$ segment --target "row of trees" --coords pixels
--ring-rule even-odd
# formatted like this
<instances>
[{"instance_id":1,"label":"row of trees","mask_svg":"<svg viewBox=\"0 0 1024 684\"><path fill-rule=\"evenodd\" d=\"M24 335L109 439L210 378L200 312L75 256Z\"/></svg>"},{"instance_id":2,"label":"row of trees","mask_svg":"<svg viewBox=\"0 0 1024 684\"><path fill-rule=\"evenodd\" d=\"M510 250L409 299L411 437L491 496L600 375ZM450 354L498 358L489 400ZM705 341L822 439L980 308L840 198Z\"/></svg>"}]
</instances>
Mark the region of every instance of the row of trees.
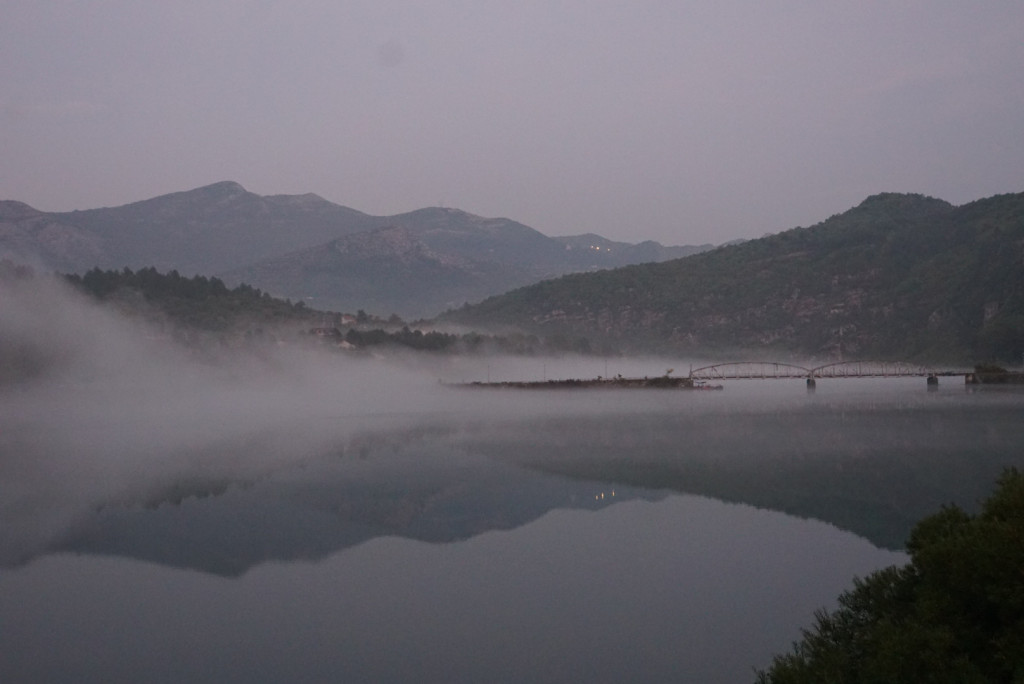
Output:
<instances>
[{"instance_id":1,"label":"row of trees","mask_svg":"<svg viewBox=\"0 0 1024 684\"><path fill-rule=\"evenodd\" d=\"M400 330L389 330L378 327L353 327L344 332L335 329L324 336L328 342L343 340L351 346L362 349L372 347L400 347L421 351L450 353L532 355L569 353L592 353L589 341L585 338L570 338L559 336L543 339L533 335L515 333L507 335L487 335L474 332L463 334L446 333L438 331L424 331L404 325Z\"/></svg>"},{"instance_id":2,"label":"row of trees","mask_svg":"<svg viewBox=\"0 0 1024 684\"><path fill-rule=\"evenodd\" d=\"M204 331L218 332L287 323L301 323L313 315L302 302L277 299L258 289L245 284L229 289L220 278L202 276L184 277L174 270L164 274L151 267L134 271L126 267L122 270L91 269L81 276L75 274L63 276L71 285L95 298L115 303L131 314L165 317L173 324Z\"/></svg>"}]
</instances>

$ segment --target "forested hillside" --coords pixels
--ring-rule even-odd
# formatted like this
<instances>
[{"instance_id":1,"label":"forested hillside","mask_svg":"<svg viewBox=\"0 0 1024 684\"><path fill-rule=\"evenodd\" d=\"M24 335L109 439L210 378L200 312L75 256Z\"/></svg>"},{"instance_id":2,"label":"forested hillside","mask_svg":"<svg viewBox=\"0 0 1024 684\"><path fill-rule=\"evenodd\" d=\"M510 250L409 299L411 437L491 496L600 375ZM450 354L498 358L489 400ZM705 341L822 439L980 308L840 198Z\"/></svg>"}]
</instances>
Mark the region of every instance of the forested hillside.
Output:
<instances>
[{"instance_id":1,"label":"forested hillside","mask_svg":"<svg viewBox=\"0 0 1024 684\"><path fill-rule=\"evenodd\" d=\"M440 353L552 354L589 351L577 347L574 341L561 338L541 339L531 335L482 335L472 332L457 334L411 328L399 317L392 315L384 319L361 310L351 313L315 310L300 302L279 299L246 284L231 288L218 278L202 276L185 277L174 271L164 274L153 268L112 270L106 271L96 268L81 275L66 275L64 280L81 292L117 310L127 318L145 322L151 332L158 332L194 347L284 344L300 343L355 352L372 348L390 348ZM0 286L20 280L24 284L38 277L31 269L0 260Z\"/></svg>"},{"instance_id":2,"label":"forested hillside","mask_svg":"<svg viewBox=\"0 0 1024 684\"><path fill-rule=\"evenodd\" d=\"M567 334L607 340L624 348L691 353L781 353L827 358L896 358L959 362L988 360L1019 363L1024 352L1024 194L1000 195L958 207L921 195L880 194L822 223L664 263L632 266L605 272L572 275L520 289L446 314L444 320L478 326L513 326L539 334Z\"/></svg>"}]
</instances>

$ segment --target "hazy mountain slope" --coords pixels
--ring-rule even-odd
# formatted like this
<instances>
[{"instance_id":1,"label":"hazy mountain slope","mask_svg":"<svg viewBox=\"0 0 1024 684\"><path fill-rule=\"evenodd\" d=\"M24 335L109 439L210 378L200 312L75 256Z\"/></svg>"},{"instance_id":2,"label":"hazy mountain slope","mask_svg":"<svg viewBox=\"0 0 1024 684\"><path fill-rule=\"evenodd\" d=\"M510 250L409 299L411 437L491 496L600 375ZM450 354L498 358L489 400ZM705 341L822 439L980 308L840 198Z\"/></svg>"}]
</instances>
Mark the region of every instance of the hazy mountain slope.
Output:
<instances>
[{"instance_id":1,"label":"hazy mountain slope","mask_svg":"<svg viewBox=\"0 0 1024 684\"><path fill-rule=\"evenodd\" d=\"M566 245L572 253L571 257L575 263L594 269L614 268L638 263L657 262L680 258L712 249L714 245L709 244L682 246L664 246L654 241L646 241L636 244L613 241L591 233L581 235L554 237L554 239Z\"/></svg>"},{"instance_id":2,"label":"hazy mountain slope","mask_svg":"<svg viewBox=\"0 0 1024 684\"><path fill-rule=\"evenodd\" d=\"M357 211L331 203L313 194L261 196L247 191L236 183L227 181L187 191L170 194L122 206L51 214L59 220L88 232L102 243L105 260L101 263L82 263L79 269L93 267L154 266L161 270L174 269L188 273L212 274L285 252L318 244L348 233L369 229L379 225L379 220Z\"/></svg>"},{"instance_id":3,"label":"hazy mountain slope","mask_svg":"<svg viewBox=\"0 0 1024 684\"><path fill-rule=\"evenodd\" d=\"M246 267L225 272L222 276L230 282L248 282L283 297L308 300L319 308L349 310L361 308L383 314L397 313L404 317L424 317L521 286L573 272L612 267L632 259L656 258L667 250L656 243L644 243L636 246L608 241L593 235L594 242L622 247L612 251L575 249L562 240L550 238L527 226L508 219L479 217L457 209L434 207L386 218L390 226L342 237L327 244L268 259ZM697 247L680 250L701 250Z\"/></svg>"},{"instance_id":4,"label":"hazy mountain slope","mask_svg":"<svg viewBox=\"0 0 1024 684\"><path fill-rule=\"evenodd\" d=\"M250 282L281 296L308 300L319 308L351 311L360 308L382 314L397 313L404 317L422 317L576 269L566 259L565 246L529 227L507 219L489 219L448 208L427 208L387 218L392 225L346 236L326 244L272 258L223 274L229 282Z\"/></svg>"},{"instance_id":5,"label":"hazy mountain slope","mask_svg":"<svg viewBox=\"0 0 1024 684\"><path fill-rule=\"evenodd\" d=\"M432 207L389 217L372 216L332 203L312 194L263 196L250 193L237 183L226 181L187 191L173 193L118 207L58 213L40 212L19 202L0 202L0 252L64 272L84 272L90 268L154 267L162 271L176 270L184 274L219 275L233 283L244 281L283 297L317 300L317 305L424 316L520 286L571 272L613 267L645 260L660 260L708 247L667 248L651 241L635 245L613 242L595 235L556 239L509 219L480 217L456 209ZM407 231L400 240L393 231L350 242L336 239L393 225ZM419 251L414 259L409 247L414 241Z\"/></svg>"},{"instance_id":6,"label":"hazy mountain slope","mask_svg":"<svg viewBox=\"0 0 1024 684\"><path fill-rule=\"evenodd\" d=\"M548 237L525 225L503 218L483 218L456 209L442 208L428 208L387 218L389 222L410 228L433 250L477 259L484 258L506 264L525 267L539 273L546 270L554 276L573 271L606 269L637 263L669 260L712 249L713 245L666 247L654 241L647 241L636 244L613 241L595 234L561 237Z\"/></svg>"},{"instance_id":7,"label":"hazy mountain slope","mask_svg":"<svg viewBox=\"0 0 1024 684\"><path fill-rule=\"evenodd\" d=\"M397 313L403 317L422 317L545 279L574 269L560 260L565 248L536 230L507 219L486 219L454 209L424 209L392 217L395 224L347 236L323 245L264 260L250 266L225 272L224 279L230 283L250 283L282 297L306 300L318 308L349 311L360 308L383 314Z\"/></svg>"},{"instance_id":8,"label":"hazy mountain slope","mask_svg":"<svg viewBox=\"0 0 1024 684\"><path fill-rule=\"evenodd\" d=\"M224 278L229 282L248 282L280 296L304 300L319 309L349 311L361 309L385 315L395 313L406 318L420 317L538 280L523 269L493 261L476 259L432 250L413 230L406 227L390 226L339 238L327 244L266 260L252 266L225 273Z\"/></svg>"},{"instance_id":9,"label":"hazy mountain slope","mask_svg":"<svg viewBox=\"0 0 1024 684\"><path fill-rule=\"evenodd\" d=\"M0 256L13 257L19 260L42 264L58 270L77 270L84 261L99 263L107 258L103 240L97 236L74 225L63 222L54 215L41 212L23 203L14 201L0 201Z\"/></svg>"},{"instance_id":10,"label":"hazy mountain slope","mask_svg":"<svg viewBox=\"0 0 1024 684\"><path fill-rule=\"evenodd\" d=\"M564 273L566 251L564 245L532 228L508 219L480 217L457 209L433 207L388 217L389 223L406 228L430 249L438 253L478 260L485 260L510 266L528 267L535 270L547 268Z\"/></svg>"},{"instance_id":11,"label":"hazy mountain slope","mask_svg":"<svg viewBox=\"0 0 1024 684\"><path fill-rule=\"evenodd\" d=\"M1001 358L1019 362L1024 349L1024 194L1001 195L958 207L918 195L881 194L819 224L669 262L638 265L601 273L576 274L524 288L448 314L446 320L480 326L513 325L536 332L608 337L625 346L685 352L710 352L771 350L823 357Z\"/></svg>"}]
</instances>

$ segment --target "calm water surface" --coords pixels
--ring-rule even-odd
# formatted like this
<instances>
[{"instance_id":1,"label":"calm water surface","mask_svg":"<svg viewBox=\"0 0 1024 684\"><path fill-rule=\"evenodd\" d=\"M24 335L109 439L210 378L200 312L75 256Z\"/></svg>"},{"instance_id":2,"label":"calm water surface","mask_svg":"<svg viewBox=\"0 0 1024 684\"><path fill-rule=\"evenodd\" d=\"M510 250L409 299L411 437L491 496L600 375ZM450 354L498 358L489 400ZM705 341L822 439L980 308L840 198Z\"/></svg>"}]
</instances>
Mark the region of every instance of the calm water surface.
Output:
<instances>
[{"instance_id":1,"label":"calm water surface","mask_svg":"<svg viewBox=\"0 0 1024 684\"><path fill-rule=\"evenodd\" d=\"M89 478L92 496L77 496L68 479L46 481L38 464L74 441L36 432L31 421L6 422L0 441L6 455L0 577L0 682L636 681L744 682L797 637L818 607L829 606L854 577L906 559L897 549L915 519L950 501L972 508L1004 465L1022 465L1024 395L1012 392L968 392L951 382L932 394L917 380L820 385L812 397L799 385L731 384L721 393L614 392L537 396L485 394L411 413L346 422L334 439L320 439L298 459L273 462L268 455L297 445L296 437L228 439L200 453L233 454L221 463L275 462L260 471L208 466L195 449L178 454L188 465L145 485L104 489ZM68 494L52 501L36 491L45 483Z\"/></svg>"}]
</instances>

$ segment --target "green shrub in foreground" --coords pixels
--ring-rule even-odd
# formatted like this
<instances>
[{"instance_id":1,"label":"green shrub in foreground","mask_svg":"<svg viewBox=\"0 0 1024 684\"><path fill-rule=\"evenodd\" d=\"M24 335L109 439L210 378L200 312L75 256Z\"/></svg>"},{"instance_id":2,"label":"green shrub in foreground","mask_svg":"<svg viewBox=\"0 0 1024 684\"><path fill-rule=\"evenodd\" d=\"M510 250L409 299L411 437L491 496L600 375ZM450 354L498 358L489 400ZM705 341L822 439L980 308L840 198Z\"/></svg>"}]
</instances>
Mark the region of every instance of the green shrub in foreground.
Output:
<instances>
[{"instance_id":1,"label":"green shrub in foreground","mask_svg":"<svg viewBox=\"0 0 1024 684\"><path fill-rule=\"evenodd\" d=\"M1024 474L1009 468L999 479L995 490L975 517L952 505L917 523L906 546L912 560L904 567L884 569L856 582L854 588L839 597L839 608L833 612L819 611L814 625L788 654L776 656L768 669L757 674L761 684L819 683L946 682L966 683L1024 682Z\"/></svg>"}]
</instances>

